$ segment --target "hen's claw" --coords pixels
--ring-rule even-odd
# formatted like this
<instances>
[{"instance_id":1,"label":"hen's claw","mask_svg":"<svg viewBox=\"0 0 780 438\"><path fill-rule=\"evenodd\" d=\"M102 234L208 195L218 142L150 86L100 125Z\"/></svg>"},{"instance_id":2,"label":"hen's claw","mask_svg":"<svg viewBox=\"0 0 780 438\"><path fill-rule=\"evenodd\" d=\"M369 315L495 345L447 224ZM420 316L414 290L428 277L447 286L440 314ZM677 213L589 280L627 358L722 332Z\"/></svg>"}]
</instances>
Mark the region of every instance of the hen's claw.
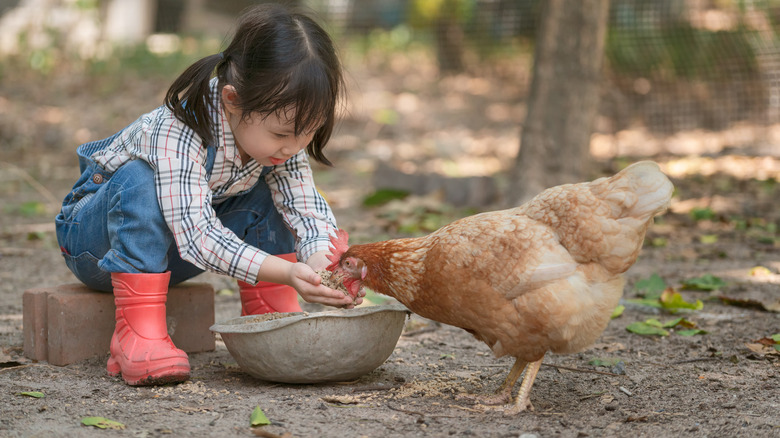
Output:
<instances>
[{"instance_id":1,"label":"hen's claw","mask_svg":"<svg viewBox=\"0 0 780 438\"><path fill-rule=\"evenodd\" d=\"M461 400L465 399L479 402L484 410L500 411L507 415L513 415L528 410L533 411L534 409L530 401L530 394L531 388L541 365L542 359L529 363L524 362L518 359L513 366L503 383L493 395L487 396L483 396L468 394L459 395L455 398ZM512 400L512 390L516 382L524 371L522 370L526 370L517 396L514 400L514 404L508 405ZM503 405L498 407L494 405Z\"/></svg>"}]
</instances>

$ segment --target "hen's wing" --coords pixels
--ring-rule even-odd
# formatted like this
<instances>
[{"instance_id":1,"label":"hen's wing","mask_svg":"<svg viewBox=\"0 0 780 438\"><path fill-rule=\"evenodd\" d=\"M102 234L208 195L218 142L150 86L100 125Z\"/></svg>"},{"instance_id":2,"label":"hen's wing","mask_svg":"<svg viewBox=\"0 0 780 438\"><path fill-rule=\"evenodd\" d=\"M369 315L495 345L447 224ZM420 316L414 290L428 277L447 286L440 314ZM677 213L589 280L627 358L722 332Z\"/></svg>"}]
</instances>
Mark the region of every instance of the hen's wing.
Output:
<instances>
[{"instance_id":1,"label":"hen's wing","mask_svg":"<svg viewBox=\"0 0 780 438\"><path fill-rule=\"evenodd\" d=\"M426 256L426 276L432 281L453 284L450 288L470 287L481 292L488 291L506 299L512 299L528 291L569 276L576 270L578 265L565 248L558 243L558 239L550 228L529 218L516 209L479 214L455 222L439 230L430 236L432 244Z\"/></svg>"}]
</instances>

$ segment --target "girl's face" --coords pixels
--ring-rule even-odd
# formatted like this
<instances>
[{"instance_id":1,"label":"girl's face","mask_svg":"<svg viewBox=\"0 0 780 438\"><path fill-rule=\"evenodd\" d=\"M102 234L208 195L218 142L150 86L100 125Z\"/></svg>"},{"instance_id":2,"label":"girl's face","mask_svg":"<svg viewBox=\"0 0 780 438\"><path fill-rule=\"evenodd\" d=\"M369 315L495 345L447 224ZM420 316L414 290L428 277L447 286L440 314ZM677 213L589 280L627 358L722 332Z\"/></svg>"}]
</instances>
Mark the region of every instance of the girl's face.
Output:
<instances>
[{"instance_id":1,"label":"girl's face","mask_svg":"<svg viewBox=\"0 0 780 438\"><path fill-rule=\"evenodd\" d=\"M264 118L258 114L243 120L241 111L235 104L237 96L232 86L223 87L223 101L231 130L235 139L238 150L244 164L251 158L264 166L275 166L283 163L306 147L312 141L316 130L296 136L294 130L294 111L286 114L271 114Z\"/></svg>"}]
</instances>

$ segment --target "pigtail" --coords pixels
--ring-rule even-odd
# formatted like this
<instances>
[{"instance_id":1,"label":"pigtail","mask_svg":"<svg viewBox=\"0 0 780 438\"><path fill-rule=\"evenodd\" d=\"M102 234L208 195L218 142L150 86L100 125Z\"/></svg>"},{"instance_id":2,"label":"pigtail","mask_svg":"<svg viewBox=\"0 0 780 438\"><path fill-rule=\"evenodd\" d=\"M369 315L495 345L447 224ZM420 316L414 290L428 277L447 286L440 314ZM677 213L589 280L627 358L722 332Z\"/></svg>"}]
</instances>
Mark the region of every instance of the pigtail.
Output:
<instances>
[{"instance_id":1,"label":"pigtail","mask_svg":"<svg viewBox=\"0 0 780 438\"><path fill-rule=\"evenodd\" d=\"M210 94L210 80L215 69L219 67L223 60L223 54L219 53L201 59L190 66L176 79L166 93L165 102L166 107L170 109L177 119L195 131L201 138L206 146L215 143L213 122L210 116L210 108L213 104Z\"/></svg>"}]
</instances>

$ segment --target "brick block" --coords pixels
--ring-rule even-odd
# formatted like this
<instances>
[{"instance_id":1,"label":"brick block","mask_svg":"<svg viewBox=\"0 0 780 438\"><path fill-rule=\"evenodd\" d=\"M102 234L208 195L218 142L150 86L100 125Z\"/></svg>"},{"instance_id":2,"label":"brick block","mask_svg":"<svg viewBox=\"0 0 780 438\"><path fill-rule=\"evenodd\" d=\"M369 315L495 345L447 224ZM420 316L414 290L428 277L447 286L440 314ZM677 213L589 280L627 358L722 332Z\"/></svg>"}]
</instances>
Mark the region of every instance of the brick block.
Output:
<instances>
[{"instance_id":1,"label":"brick block","mask_svg":"<svg viewBox=\"0 0 780 438\"><path fill-rule=\"evenodd\" d=\"M92 290L81 284L70 284L47 288L38 288L25 291L23 298L24 355L34 360L46 361L54 365L65 365L108 353L111 338L115 324L115 308L112 294ZM175 345L189 353L215 350L215 338L209 328L214 322L214 292L211 285L203 283L184 283L171 288L168 293L166 306L168 330Z\"/></svg>"}]
</instances>

